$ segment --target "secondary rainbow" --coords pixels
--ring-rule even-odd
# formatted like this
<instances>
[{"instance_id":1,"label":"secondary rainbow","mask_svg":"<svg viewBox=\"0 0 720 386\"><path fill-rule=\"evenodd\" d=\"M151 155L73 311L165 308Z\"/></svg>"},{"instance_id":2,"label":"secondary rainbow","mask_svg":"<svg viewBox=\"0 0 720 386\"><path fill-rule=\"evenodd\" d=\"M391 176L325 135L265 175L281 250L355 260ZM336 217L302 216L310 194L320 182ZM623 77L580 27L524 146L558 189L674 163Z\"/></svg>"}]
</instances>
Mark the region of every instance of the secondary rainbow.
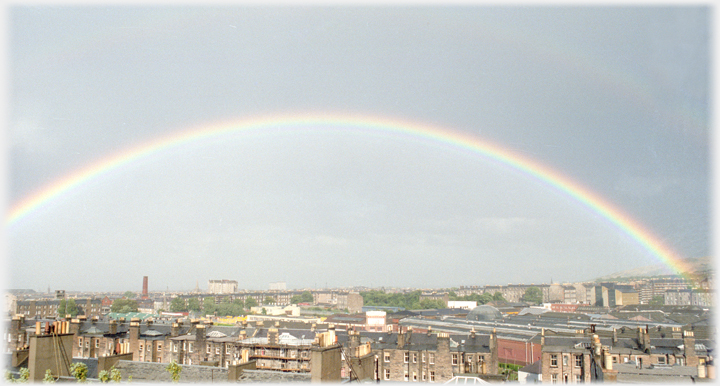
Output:
<instances>
[{"instance_id":1,"label":"secondary rainbow","mask_svg":"<svg viewBox=\"0 0 720 386\"><path fill-rule=\"evenodd\" d=\"M192 142L233 133L251 132L308 130L355 131L369 131L375 134L402 136L425 140L478 154L513 168L540 180L564 193L601 216L635 240L654 257L677 273L684 275L688 267L682 258L659 239L619 209L597 195L557 172L534 161L489 142L467 134L443 128L391 119L346 115L290 115L263 117L222 123L190 129L151 141L107 157L60 179L13 205L7 216L6 225L10 227L29 214L50 202L55 198L81 185L87 181L158 152Z\"/></svg>"}]
</instances>

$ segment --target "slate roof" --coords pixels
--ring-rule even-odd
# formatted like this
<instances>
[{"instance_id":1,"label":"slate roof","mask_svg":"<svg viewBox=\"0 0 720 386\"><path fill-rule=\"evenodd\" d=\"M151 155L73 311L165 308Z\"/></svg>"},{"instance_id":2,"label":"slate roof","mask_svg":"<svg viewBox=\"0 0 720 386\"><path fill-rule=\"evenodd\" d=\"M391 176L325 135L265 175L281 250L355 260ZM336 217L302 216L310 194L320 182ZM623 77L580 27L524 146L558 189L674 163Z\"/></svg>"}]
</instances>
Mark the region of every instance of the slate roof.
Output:
<instances>
[{"instance_id":1,"label":"slate roof","mask_svg":"<svg viewBox=\"0 0 720 386\"><path fill-rule=\"evenodd\" d=\"M542 362L543 361L539 360L531 364L529 364L519 369L519 372L531 373L532 374L542 374Z\"/></svg>"}]
</instances>

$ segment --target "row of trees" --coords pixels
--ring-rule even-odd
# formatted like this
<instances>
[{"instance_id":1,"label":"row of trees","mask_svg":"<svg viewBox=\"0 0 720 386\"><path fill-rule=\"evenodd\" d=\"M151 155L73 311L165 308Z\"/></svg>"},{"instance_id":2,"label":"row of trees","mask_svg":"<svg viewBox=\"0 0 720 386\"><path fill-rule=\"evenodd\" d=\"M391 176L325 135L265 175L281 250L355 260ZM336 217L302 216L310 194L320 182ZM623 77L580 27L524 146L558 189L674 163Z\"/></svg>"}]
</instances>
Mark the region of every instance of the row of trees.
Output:
<instances>
[{"instance_id":1,"label":"row of trees","mask_svg":"<svg viewBox=\"0 0 720 386\"><path fill-rule=\"evenodd\" d=\"M440 300L420 300L421 291L414 291L406 293L385 293L384 291L374 290L364 292L359 293L363 298L364 304L370 306L388 306L399 307L410 310L415 309L445 308L446 306L444 302Z\"/></svg>"},{"instance_id":2,"label":"row of trees","mask_svg":"<svg viewBox=\"0 0 720 386\"><path fill-rule=\"evenodd\" d=\"M214 298L210 297L204 299L201 303L199 298L195 297L188 299L186 304L185 298L177 297L170 302L170 312L201 312L205 314L214 314L226 316L239 316L244 314L253 307L259 306L257 302L254 298L248 298L245 302L241 299L230 300L229 298L223 299L220 303L216 303ZM275 299L271 297L265 298L265 303L274 303Z\"/></svg>"}]
</instances>

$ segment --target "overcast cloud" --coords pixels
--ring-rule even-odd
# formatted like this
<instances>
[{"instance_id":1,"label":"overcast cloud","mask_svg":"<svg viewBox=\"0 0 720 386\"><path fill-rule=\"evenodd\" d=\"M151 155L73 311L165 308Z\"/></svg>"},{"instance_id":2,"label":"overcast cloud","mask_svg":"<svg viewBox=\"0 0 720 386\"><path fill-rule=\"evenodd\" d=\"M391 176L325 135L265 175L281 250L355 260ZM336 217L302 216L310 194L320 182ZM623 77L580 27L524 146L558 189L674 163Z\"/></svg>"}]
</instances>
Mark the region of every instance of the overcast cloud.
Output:
<instances>
[{"instance_id":1,"label":"overcast cloud","mask_svg":"<svg viewBox=\"0 0 720 386\"><path fill-rule=\"evenodd\" d=\"M11 205L54 181L105 156L179 130L243 118L313 112L392 118L471 133L546 165L591 190L623 210L685 258L709 255L709 57L710 9L706 7L454 7L440 8L86 7L34 6L9 8L9 200ZM251 136L235 135L200 141L153 155L94 179L7 227L9 288L85 290L139 290L143 275L149 276L151 290L205 288L209 279L237 279L241 288L267 288L269 282L286 281L289 288L366 285L431 287L587 280L612 272L657 263L653 256L597 214L537 180L476 155L422 141L352 133L329 135L312 132Z\"/></svg>"}]
</instances>

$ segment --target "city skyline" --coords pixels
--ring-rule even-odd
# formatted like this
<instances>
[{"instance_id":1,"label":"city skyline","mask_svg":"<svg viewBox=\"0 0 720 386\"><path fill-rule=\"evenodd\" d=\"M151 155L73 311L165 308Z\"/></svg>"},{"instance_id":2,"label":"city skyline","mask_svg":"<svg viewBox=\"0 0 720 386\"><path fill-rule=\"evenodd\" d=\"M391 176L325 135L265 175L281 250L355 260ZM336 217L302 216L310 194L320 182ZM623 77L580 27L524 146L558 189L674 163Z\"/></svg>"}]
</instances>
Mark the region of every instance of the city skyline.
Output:
<instances>
[{"instance_id":1,"label":"city skyline","mask_svg":"<svg viewBox=\"0 0 720 386\"><path fill-rule=\"evenodd\" d=\"M138 271L162 288L221 277L239 281L239 287L264 288L270 281L284 281L296 289L327 282L329 287L425 285L429 288L514 282L585 281L621 270L656 264L659 258L604 215L539 178L489 157L411 135L388 135L391 130L367 130L366 122L403 121L393 131L422 126L459 134L526 158L605 200L685 259L709 256L709 9L705 7L547 7L325 8L161 7L11 7L10 20L9 208L103 160L180 134L234 122L290 116L327 115L356 119L349 123L280 125L261 130L233 131L165 147L98 174L57 195L18 221L6 220L8 287L42 289L49 285L80 290L133 288Z\"/></svg>"}]
</instances>

